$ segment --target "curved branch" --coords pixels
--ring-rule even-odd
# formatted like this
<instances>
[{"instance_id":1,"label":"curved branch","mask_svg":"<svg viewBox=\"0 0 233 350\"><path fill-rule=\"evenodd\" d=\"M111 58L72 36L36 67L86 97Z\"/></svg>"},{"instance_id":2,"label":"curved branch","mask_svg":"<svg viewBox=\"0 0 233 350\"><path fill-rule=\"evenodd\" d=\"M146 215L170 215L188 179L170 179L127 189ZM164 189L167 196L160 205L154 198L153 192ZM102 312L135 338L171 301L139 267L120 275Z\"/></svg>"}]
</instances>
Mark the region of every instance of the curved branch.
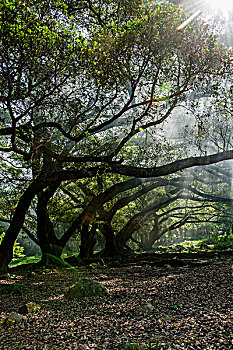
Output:
<instances>
[{"instance_id":1,"label":"curved branch","mask_svg":"<svg viewBox=\"0 0 233 350\"><path fill-rule=\"evenodd\" d=\"M139 177L143 178L164 176L166 175L173 174L179 171L196 166L201 166L218 163L224 160L228 160L233 159L233 150L228 150L223 152L205 156L194 157L190 157L175 161L168 164L157 167L147 168L131 166L124 165L118 164L114 162L111 163L111 170L114 172L122 175Z\"/></svg>"}]
</instances>

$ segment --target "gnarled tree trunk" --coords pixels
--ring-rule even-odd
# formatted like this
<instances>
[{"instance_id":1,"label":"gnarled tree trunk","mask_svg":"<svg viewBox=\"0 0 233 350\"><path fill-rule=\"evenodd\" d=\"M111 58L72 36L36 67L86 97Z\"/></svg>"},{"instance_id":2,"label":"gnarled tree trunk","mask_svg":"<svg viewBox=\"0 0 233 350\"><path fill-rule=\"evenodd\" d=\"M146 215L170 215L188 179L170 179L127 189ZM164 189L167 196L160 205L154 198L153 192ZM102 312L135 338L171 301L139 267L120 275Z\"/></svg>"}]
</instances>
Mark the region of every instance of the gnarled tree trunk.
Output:
<instances>
[{"instance_id":1,"label":"gnarled tree trunk","mask_svg":"<svg viewBox=\"0 0 233 350\"><path fill-rule=\"evenodd\" d=\"M93 251L95 246L97 242L95 236L96 232L96 228L94 224L91 229L89 229L89 225L83 225L81 229L81 241L79 257L82 258L88 258L93 257Z\"/></svg>"},{"instance_id":2,"label":"gnarled tree trunk","mask_svg":"<svg viewBox=\"0 0 233 350\"><path fill-rule=\"evenodd\" d=\"M160 236L159 233L159 229L158 216L156 215L154 215L154 223L153 228L150 232L143 234L142 240L143 242L143 249L147 251L152 249L153 244L157 241Z\"/></svg>"},{"instance_id":3,"label":"gnarled tree trunk","mask_svg":"<svg viewBox=\"0 0 233 350\"><path fill-rule=\"evenodd\" d=\"M105 248L101 251L99 255L102 257L113 257L117 256L119 252L117 248L115 236L114 232L110 224L109 223L105 223L101 225L100 230L104 236L105 238Z\"/></svg>"},{"instance_id":4,"label":"gnarled tree trunk","mask_svg":"<svg viewBox=\"0 0 233 350\"><path fill-rule=\"evenodd\" d=\"M7 273L7 269L9 264L13 257L13 251L14 243L23 225L25 218L26 213L30 205L32 200L35 196L38 191L46 186L46 180L38 177L37 179L33 181L25 191L21 197L16 208L15 212L13 217L0 246L0 273L4 274Z\"/></svg>"},{"instance_id":5,"label":"gnarled tree trunk","mask_svg":"<svg viewBox=\"0 0 233 350\"><path fill-rule=\"evenodd\" d=\"M38 194L38 200L36 212L37 214L37 236L42 253L42 257L41 262L42 265L46 266L50 264L60 264L62 251L64 247L56 236L54 228L52 223L49 217L47 206L48 205L48 201L54 193L59 185L59 182L53 186L47 191L43 192L43 191Z\"/></svg>"}]
</instances>

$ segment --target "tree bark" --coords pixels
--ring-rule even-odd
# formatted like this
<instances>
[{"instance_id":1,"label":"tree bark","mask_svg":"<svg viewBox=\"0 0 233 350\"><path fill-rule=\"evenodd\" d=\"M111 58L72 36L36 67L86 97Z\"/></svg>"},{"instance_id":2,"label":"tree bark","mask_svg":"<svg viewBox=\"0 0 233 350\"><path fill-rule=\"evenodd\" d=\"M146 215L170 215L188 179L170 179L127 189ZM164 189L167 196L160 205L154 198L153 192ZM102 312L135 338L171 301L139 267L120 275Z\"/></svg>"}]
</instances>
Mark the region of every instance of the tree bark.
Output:
<instances>
[{"instance_id":1,"label":"tree bark","mask_svg":"<svg viewBox=\"0 0 233 350\"><path fill-rule=\"evenodd\" d=\"M117 248L115 236L114 232L110 224L109 223L105 223L101 225L100 230L104 236L105 238L105 246L103 250L99 253L99 256L104 257L114 257L118 255L119 253L119 252Z\"/></svg>"},{"instance_id":2,"label":"tree bark","mask_svg":"<svg viewBox=\"0 0 233 350\"><path fill-rule=\"evenodd\" d=\"M82 258L88 258L93 257L93 251L95 246L97 242L95 237L96 229L95 225L94 224L90 230L89 229L89 225L83 225L81 231L81 241L79 257Z\"/></svg>"},{"instance_id":3,"label":"tree bark","mask_svg":"<svg viewBox=\"0 0 233 350\"><path fill-rule=\"evenodd\" d=\"M159 228L158 217L156 214L154 217L154 225L152 230L147 234L143 234L143 249L147 251L152 249L152 247L155 242L159 237Z\"/></svg>"},{"instance_id":4,"label":"tree bark","mask_svg":"<svg viewBox=\"0 0 233 350\"><path fill-rule=\"evenodd\" d=\"M42 253L42 257L41 262L42 265L46 266L52 263L55 264L60 262L61 255L63 250L64 246L60 244L59 240L56 236L54 228L52 223L49 217L47 206L48 205L48 201L52 196L55 192L59 185L59 182L53 186L45 192L42 191L37 195L38 199L36 214L37 212L37 236Z\"/></svg>"},{"instance_id":5,"label":"tree bark","mask_svg":"<svg viewBox=\"0 0 233 350\"><path fill-rule=\"evenodd\" d=\"M40 247L42 251L42 257L40 263L43 266L56 265L60 265L62 261L61 256L62 252L64 247L59 246L58 244L53 242L54 243L49 242L51 243L42 243Z\"/></svg>"}]
</instances>

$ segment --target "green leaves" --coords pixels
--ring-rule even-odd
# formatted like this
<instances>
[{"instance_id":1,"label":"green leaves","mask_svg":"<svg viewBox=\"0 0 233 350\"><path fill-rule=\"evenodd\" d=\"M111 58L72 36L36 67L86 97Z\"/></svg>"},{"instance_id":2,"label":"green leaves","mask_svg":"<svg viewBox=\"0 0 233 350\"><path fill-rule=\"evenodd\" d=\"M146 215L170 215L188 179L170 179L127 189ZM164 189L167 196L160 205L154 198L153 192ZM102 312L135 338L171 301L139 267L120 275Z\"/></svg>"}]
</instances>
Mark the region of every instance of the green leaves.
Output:
<instances>
[{"instance_id":1,"label":"green leaves","mask_svg":"<svg viewBox=\"0 0 233 350\"><path fill-rule=\"evenodd\" d=\"M18 241L16 240L14 244L13 255L14 258L21 258L25 256L26 255L22 252L24 252L24 248L21 246L20 245ZM4 231L3 233L0 234L0 245L5 235Z\"/></svg>"}]
</instances>

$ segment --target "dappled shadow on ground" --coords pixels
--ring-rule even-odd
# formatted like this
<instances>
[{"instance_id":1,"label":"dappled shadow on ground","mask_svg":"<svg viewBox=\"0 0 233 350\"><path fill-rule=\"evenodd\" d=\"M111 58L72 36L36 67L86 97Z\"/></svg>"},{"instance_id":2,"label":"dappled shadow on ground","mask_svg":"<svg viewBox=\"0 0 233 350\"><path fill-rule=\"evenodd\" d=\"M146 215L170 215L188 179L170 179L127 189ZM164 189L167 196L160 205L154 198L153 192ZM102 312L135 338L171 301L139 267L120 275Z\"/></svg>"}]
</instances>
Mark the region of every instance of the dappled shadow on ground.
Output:
<instances>
[{"instance_id":1,"label":"dappled shadow on ground","mask_svg":"<svg viewBox=\"0 0 233 350\"><path fill-rule=\"evenodd\" d=\"M0 349L58 349L132 349L134 344L140 344L140 349L233 349L233 301L232 294L233 284L232 269L233 261L230 256L225 259L215 259L207 266L163 268L139 263L133 266L114 268L90 270L84 269L40 269L34 272L25 270L1 281L1 283L17 283L29 287L18 294L1 294L1 320L8 316L10 312L17 311L24 302L34 302L39 304L40 308L27 315L24 323L1 323L0 334ZM68 301L63 297L66 290L81 276L88 276L104 284L109 290L109 295L75 301ZM136 312L144 302L150 302L154 307L153 311L146 313Z\"/></svg>"}]
</instances>

